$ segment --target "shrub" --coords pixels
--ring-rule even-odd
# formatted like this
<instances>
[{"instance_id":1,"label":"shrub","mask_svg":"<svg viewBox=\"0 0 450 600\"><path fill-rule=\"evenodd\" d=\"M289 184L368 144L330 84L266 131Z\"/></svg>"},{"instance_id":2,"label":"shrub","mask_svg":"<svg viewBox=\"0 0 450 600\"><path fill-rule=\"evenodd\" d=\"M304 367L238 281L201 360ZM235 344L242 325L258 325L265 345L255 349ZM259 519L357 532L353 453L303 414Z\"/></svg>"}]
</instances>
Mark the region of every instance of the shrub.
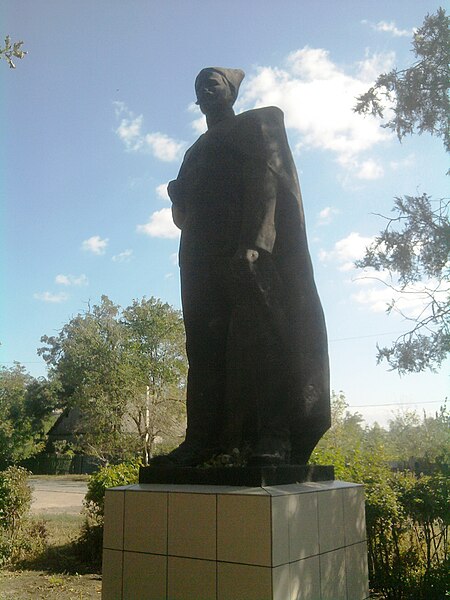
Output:
<instances>
[{"instance_id":1,"label":"shrub","mask_svg":"<svg viewBox=\"0 0 450 600\"><path fill-rule=\"evenodd\" d=\"M26 556L32 555L42 550L47 537L44 523L30 517L29 513L31 506L31 490L27 482L29 473L21 467L10 466L4 471L0 472L0 565L13 563Z\"/></svg>"},{"instance_id":2,"label":"shrub","mask_svg":"<svg viewBox=\"0 0 450 600\"><path fill-rule=\"evenodd\" d=\"M86 559L94 566L100 568L102 556L103 523L104 511L104 499L106 490L111 487L134 484L138 482L139 469L140 463L133 460L133 462L125 463L104 467L90 476L88 483L88 491L85 497L84 503L85 511L85 518L80 535L75 545L78 553L85 561Z\"/></svg>"},{"instance_id":3,"label":"shrub","mask_svg":"<svg viewBox=\"0 0 450 600\"><path fill-rule=\"evenodd\" d=\"M104 506L104 500L106 489L119 486L133 484L138 482L140 463L136 461L104 467L90 476L88 483L88 491L85 498L84 503L87 515L100 524L103 524Z\"/></svg>"}]
</instances>

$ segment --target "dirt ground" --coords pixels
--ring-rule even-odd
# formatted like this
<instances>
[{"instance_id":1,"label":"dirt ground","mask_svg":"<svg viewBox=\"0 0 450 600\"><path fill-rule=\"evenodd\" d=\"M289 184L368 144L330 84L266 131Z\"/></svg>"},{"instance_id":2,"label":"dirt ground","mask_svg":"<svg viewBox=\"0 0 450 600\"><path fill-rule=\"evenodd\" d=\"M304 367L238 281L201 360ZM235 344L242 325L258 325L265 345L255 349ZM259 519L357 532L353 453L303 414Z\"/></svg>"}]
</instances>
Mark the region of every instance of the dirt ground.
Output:
<instances>
[{"instance_id":1,"label":"dirt ground","mask_svg":"<svg viewBox=\"0 0 450 600\"><path fill-rule=\"evenodd\" d=\"M15 572L7 571L0 571L0 600L89 600L101 598L101 576L93 574L83 575L50 574L43 571L35 571L28 570Z\"/></svg>"}]
</instances>

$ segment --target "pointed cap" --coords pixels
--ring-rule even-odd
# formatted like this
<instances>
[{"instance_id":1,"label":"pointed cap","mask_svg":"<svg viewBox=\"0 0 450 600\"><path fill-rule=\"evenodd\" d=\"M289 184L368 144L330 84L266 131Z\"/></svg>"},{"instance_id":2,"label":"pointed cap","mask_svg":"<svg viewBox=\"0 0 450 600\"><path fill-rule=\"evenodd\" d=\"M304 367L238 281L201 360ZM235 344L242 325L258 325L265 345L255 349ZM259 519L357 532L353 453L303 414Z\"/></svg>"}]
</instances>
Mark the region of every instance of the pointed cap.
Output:
<instances>
[{"instance_id":1,"label":"pointed cap","mask_svg":"<svg viewBox=\"0 0 450 600\"><path fill-rule=\"evenodd\" d=\"M211 72L217 72L224 77L230 86L231 90L233 94L233 103L237 98L238 94L240 85L245 75L244 71L240 69L236 69L220 67L208 67L201 70L197 76L195 83L196 88L199 79L204 73Z\"/></svg>"}]
</instances>

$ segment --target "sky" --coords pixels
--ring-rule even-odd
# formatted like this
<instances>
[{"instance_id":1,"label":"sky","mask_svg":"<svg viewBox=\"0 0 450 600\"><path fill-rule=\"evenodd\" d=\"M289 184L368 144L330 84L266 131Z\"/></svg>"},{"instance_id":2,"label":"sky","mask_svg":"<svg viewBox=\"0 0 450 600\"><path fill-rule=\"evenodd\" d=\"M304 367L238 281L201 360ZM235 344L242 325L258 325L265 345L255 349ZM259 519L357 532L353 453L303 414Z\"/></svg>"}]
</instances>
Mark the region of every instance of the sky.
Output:
<instances>
[{"instance_id":1,"label":"sky","mask_svg":"<svg viewBox=\"0 0 450 600\"><path fill-rule=\"evenodd\" d=\"M176 257L180 237L171 220L166 184L176 177L184 152L206 128L194 101L194 79L203 66L239 67L246 72L235 112L274 104L284 111L287 130L302 189L310 250L328 329L332 389L344 392L352 412L360 412L368 423L386 424L397 412L411 409L433 415L448 394L448 361L437 374L426 373L401 376L376 363L376 344L388 345L411 325L403 316L384 312L393 295L387 287L352 266L386 223L379 215L389 215L395 196L428 193L435 201L446 194L446 157L441 141L424 134L399 141L375 119L354 114L355 97L368 89L379 73L412 64L411 32L440 5L432 1L312 0L164 0L2 0L0 7L0 35L23 41L28 54L13 70L0 60L0 228L1 236L0 363L7 368L19 360L33 376L46 376L46 365L36 353L42 335L55 335L69 319L100 301L102 293L124 308L137 298L155 296L180 309L179 274ZM402 306L412 318L421 310L419 301Z\"/></svg>"}]
</instances>

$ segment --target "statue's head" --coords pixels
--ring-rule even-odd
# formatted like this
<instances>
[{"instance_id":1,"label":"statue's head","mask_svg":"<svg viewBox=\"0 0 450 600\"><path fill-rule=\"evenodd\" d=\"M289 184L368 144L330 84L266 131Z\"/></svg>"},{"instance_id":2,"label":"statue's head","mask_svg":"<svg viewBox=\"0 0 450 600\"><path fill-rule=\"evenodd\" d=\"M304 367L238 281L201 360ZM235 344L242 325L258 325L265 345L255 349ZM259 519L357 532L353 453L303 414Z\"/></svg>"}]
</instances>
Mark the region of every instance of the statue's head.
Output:
<instances>
[{"instance_id":1,"label":"statue's head","mask_svg":"<svg viewBox=\"0 0 450 600\"><path fill-rule=\"evenodd\" d=\"M240 85L244 77L244 72L239 69L231 69L219 67L209 67L201 70L195 81L195 88L197 99L197 103L203 113L207 115L216 112L220 112L232 107L237 98Z\"/></svg>"}]
</instances>

